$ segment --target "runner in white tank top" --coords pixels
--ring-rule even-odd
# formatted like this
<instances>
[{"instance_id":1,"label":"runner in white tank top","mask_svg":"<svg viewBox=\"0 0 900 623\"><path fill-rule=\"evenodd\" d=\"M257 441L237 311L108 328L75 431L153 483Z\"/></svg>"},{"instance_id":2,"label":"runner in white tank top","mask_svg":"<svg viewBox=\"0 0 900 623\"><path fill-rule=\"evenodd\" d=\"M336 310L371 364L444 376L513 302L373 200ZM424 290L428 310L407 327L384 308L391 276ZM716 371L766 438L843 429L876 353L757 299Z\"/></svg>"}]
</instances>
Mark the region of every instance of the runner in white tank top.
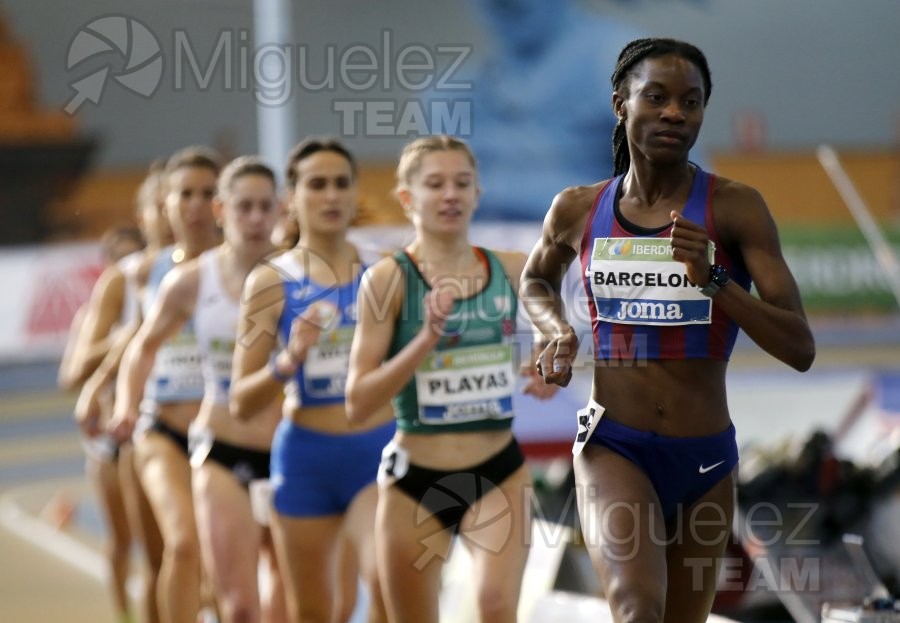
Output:
<instances>
[{"instance_id":1,"label":"runner in white tank top","mask_svg":"<svg viewBox=\"0 0 900 623\"><path fill-rule=\"evenodd\" d=\"M271 441L281 414L281 401L276 399L247 421L230 417L229 392L241 293L244 280L257 261L275 251L269 239L279 216L274 173L257 158L243 157L232 162L223 172L214 209L224 225L225 244L204 253L186 270L177 286L194 295L179 298L184 306L188 298L194 298L193 317L202 359L204 397L192 434L192 454L194 503L204 564L214 586L222 623L269 621L287 621L287 613L270 533L255 519L249 487L268 483ZM259 599L257 576L260 552L264 556L277 592Z\"/></svg>"},{"instance_id":2,"label":"runner in white tank top","mask_svg":"<svg viewBox=\"0 0 900 623\"><path fill-rule=\"evenodd\" d=\"M163 281L156 308L141 331L157 337L157 343L183 333L187 324L192 325L200 358L204 391L199 411L190 431L193 501L202 558L224 623L262 620L257 578L259 552L264 538L263 531L253 518L248 489L249 482L268 477L268 450L279 415L279 404L275 400L255 419L245 423L229 417L228 394L241 288L245 277L256 262L274 249L269 238L278 216L274 173L256 158L238 158L223 171L213 209L217 220L224 225L225 242L174 269ZM278 611L285 617L283 600Z\"/></svg>"},{"instance_id":3,"label":"runner in white tank top","mask_svg":"<svg viewBox=\"0 0 900 623\"><path fill-rule=\"evenodd\" d=\"M138 407L160 350L171 353L164 358L173 363L193 357L198 363L196 393L188 393L181 374L167 375L164 369L155 371L155 402L149 428L134 436L135 459L139 476L159 526L164 551L158 582L157 596L161 621L194 621L200 608L200 556L193 506L186 438L188 427L198 412L202 395L202 383L199 379L199 353L181 352L183 345L167 343L169 336L155 329L170 291L169 284L184 269L184 263L217 244L219 237L212 211L212 200L219 170L218 156L206 150L189 148L172 155L165 168L165 209L177 242L146 261L139 272L145 291L159 283L159 293L144 315L143 322L123 355L116 387L115 405L109 429L121 442L131 438L138 419ZM168 265L173 266L161 280L155 272Z\"/></svg>"}]
</instances>

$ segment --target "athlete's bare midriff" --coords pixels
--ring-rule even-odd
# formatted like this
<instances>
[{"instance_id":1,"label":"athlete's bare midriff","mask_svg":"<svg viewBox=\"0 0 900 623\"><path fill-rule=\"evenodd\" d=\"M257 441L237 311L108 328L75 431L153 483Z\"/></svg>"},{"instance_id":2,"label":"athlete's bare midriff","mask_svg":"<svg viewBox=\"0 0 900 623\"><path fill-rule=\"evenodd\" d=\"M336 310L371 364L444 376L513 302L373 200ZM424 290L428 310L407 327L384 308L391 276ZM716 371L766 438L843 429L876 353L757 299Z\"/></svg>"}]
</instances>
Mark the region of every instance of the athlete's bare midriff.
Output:
<instances>
[{"instance_id":1,"label":"athlete's bare midriff","mask_svg":"<svg viewBox=\"0 0 900 623\"><path fill-rule=\"evenodd\" d=\"M163 403L158 405L159 419L164 423L173 429L185 434L187 433L188 428L199 412L201 401L191 401L168 403Z\"/></svg>"},{"instance_id":2,"label":"athlete's bare midriff","mask_svg":"<svg viewBox=\"0 0 900 623\"><path fill-rule=\"evenodd\" d=\"M384 406L361 424L351 424L346 415L346 410L343 402L336 404L292 409L288 406L285 407L285 416L298 426L325 433L338 434L348 434L359 433L374 429L385 424L393 419L393 411L390 404Z\"/></svg>"},{"instance_id":3,"label":"athlete's bare midriff","mask_svg":"<svg viewBox=\"0 0 900 623\"><path fill-rule=\"evenodd\" d=\"M725 391L725 375L727 362L701 359L686 360L596 361L595 365L592 398L606 409L605 417L639 430L646 430L673 437L689 437L713 435L726 429L730 422Z\"/></svg>"},{"instance_id":4,"label":"athlete's bare midriff","mask_svg":"<svg viewBox=\"0 0 900 623\"><path fill-rule=\"evenodd\" d=\"M430 434L421 434L398 431L395 436L398 445L408 452L410 462L428 468L444 470L462 469L476 465L495 455L506 447L512 438L512 429Z\"/></svg>"},{"instance_id":5,"label":"athlete's bare midriff","mask_svg":"<svg viewBox=\"0 0 900 623\"><path fill-rule=\"evenodd\" d=\"M211 401L204 401L201 406L196 421L199 428L211 430L216 440L236 446L262 451L268 451L271 447L271 442L277 425L281 418L280 407L275 401L268 407L247 420L242 421L232 417L227 404L216 404Z\"/></svg>"}]
</instances>

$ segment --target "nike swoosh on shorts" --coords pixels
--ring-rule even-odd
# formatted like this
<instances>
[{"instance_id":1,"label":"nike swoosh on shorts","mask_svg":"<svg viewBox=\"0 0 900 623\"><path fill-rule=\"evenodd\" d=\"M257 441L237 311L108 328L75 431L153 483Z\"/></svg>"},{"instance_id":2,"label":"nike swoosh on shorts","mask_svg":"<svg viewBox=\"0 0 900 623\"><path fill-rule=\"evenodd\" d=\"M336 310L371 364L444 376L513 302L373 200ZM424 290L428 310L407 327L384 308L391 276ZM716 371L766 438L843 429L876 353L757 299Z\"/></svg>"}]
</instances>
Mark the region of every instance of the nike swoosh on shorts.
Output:
<instances>
[{"instance_id":1,"label":"nike swoosh on shorts","mask_svg":"<svg viewBox=\"0 0 900 623\"><path fill-rule=\"evenodd\" d=\"M699 472L700 474L704 474L723 464L725 462L724 460L707 467L705 467L701 464L699 468Z\"/></svg>"}]
</instances>

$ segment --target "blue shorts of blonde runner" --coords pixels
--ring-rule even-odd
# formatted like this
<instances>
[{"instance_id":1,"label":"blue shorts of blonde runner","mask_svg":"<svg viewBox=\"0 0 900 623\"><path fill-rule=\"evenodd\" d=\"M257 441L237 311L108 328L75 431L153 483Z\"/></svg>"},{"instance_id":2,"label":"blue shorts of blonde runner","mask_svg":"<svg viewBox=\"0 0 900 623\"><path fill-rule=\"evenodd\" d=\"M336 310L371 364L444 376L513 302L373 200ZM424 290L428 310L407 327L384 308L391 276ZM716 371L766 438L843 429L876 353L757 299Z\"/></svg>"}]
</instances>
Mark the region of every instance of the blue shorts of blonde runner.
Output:
<instances>
[{"instance_id":1,"label":"blue shorts of blonde runner","mask_svg":"<svg viewBox=\"0 0 900 623\"><path fill-rule=\"evenodd\" d=\"M279 514L291 517L316 517L343 514L360 491L376 480L382 449L394 437L395 421L363 432L338 434L321 432L299 426L286 418L279 425L274 436L271 457L271 479L273 490L273 506Z\"/></svg>"}]
</instances>

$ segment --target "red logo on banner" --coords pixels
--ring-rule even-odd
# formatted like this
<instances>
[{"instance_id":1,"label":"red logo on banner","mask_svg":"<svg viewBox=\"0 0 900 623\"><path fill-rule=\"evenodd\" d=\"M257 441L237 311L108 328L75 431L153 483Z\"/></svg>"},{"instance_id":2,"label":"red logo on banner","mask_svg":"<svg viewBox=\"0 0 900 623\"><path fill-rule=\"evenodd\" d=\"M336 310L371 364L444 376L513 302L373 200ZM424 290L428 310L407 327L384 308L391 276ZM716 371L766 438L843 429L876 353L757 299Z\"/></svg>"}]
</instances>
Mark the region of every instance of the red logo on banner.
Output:
<instances>
[{"instance_id":1,"label":"red logo on banner","mask_svg":"<svg viewBox=\"0 0 900 623\"><path fill-rule=\"evenodd\" d=\"M89 299L92 287L104 268L99 264L73 266L67 271L60 271L58 266L54 266L57 270L42 269L38 274L38 279L35 285L29 307L27 326L28 340L67 332L74 316L79 307Z\"/></svg>"}]
</instances>

